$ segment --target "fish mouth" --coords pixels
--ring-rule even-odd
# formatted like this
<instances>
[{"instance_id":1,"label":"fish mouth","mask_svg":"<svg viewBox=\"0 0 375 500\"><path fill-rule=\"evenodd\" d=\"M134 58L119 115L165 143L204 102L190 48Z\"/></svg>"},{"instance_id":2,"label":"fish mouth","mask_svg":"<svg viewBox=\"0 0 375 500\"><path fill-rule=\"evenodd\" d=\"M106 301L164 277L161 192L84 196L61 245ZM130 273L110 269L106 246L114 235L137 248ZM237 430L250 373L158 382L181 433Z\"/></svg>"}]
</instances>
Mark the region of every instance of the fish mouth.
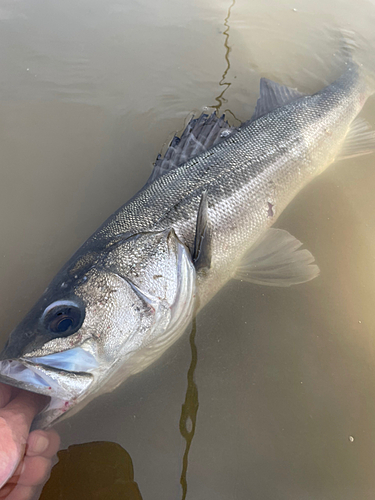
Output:
<instances>
[{"instance_id":1,"label":"fish mouth","mask_svg":"<svg viewBox=\"0 0 375 500\"><path fill-rule=\"evenodd\" d=\"M0 360L0 382L25 390L50 397L49 403L38 415L36 419L38 423L34 428L45 428L83 399L94 380L94 375L89 371L94 371L98 365L94 357L89 353L81 348L76 348L64 352L37 357Z\"/></svg>"}]
</instances>

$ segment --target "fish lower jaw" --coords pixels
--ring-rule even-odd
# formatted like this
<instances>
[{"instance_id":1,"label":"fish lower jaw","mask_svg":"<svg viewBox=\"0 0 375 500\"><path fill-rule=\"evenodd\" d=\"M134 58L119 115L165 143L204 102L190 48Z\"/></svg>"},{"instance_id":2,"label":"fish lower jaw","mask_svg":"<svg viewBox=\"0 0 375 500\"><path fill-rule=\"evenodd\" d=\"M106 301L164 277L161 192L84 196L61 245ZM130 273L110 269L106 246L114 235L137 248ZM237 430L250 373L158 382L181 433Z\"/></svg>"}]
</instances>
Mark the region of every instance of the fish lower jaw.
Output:
<instances>
[{"instance_id":1,"label":"fish lower jaw","mask_svg":"<svg viewBox=\"0 0 375 500\"><path fill-rule=\"evenodd\" d=\"M38 429L45 429L50 427L63 417L66 412L76 405L76 401L71 399L71 401L58 398L52 396L49 402L38 415L34 418L31 429L33 430Z\"/></svg>"},{"instance_id":2,"label":"fish lower jaw","mask_svg":"<svg viewBox=\"0 0 375 500\"><path fill-rule=\"evenodd\" d=\"M45 428L51 426L59 418L76 405L79 400L84 398L88 388L93 380L92 374L76 374L66 372L66 377L71 380L76 377L76 388L70 391L64 390L63 386L69 382L69 379L63 384L61 380L64 376L61 371L52 368L47 366L38 365L23 359L18 360L4 360L0 361L0 382L34 393L50 397L49 402L37 416L34 420L32 428ZM81 380L87 383L82 385Z\"/></svg>"}]
</instances>

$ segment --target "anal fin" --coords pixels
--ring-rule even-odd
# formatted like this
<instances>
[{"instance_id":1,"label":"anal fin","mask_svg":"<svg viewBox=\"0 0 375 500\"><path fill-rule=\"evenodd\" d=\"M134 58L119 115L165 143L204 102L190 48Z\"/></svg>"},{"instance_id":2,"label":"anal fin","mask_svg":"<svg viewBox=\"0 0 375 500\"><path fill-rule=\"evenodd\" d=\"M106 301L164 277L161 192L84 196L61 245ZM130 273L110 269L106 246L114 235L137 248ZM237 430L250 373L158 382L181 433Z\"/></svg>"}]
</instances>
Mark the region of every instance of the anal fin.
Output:
<instances>
[{"instance_id":1,"label":"anal fin","mask_svg":"<svg viewBox=\"0 0 375 500\"><path fill-rule=\"evenodd\" d=\"M236 279L243 280L263 285L286 287L292 285L306 282L316 277L319 273L319 269L317 265L313 264L314 258L310 252L306 249L300 249L302 243L288 232L284 230L271 228L260 238L244 257L234 276Z\"/></svg>"}]
</instances>

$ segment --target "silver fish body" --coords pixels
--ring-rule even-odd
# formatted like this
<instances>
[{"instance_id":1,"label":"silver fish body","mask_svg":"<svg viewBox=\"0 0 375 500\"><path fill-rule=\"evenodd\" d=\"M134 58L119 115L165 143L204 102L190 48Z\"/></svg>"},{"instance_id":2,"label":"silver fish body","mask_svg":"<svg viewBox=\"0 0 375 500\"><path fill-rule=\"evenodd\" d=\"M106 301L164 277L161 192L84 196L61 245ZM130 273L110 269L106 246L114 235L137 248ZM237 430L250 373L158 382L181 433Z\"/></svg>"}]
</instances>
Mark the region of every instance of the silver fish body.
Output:
<instances>
[{"instance_id":1,"label":"silver fish body","mask_svg":"<svg viewBox=\"0 0 375 500\"><path fill-rule=\"evenodd\" d=\"M259 283L286 285L307 281L318 274L317 266L312 265L313 258L307 250L298 250L300 242L284 231L269 229L286 206L303 187L337 158L371 152L374 137L362 123L352 126L370 92L355 64L349 64L345 73L332 84L312 96L306 96L264 80L254 118L236 130L224 126L209 148L200 145L187 161L156 173L143 189L107 220L77 252L57 275L32 310L12 333L0 359L1 381L51 396L51 402L38 417L37 426L46 428L73 407L77 410L98 394L111 390L128 377L144 369L164 352L184 331L197 310L203 307L226 282L235 276ZM224 123L213 117L210 133Z\"/></svg>"}]
</instances>

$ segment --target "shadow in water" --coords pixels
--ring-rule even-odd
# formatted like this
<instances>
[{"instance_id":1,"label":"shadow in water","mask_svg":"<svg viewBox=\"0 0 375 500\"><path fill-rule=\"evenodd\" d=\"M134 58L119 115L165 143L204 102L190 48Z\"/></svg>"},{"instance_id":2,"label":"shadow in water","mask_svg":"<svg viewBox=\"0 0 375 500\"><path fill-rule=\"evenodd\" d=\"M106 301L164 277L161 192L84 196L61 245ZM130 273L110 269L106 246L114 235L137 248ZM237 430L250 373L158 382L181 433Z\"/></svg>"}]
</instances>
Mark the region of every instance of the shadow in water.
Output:
<instances>
[{"instance_id":1,"label":"shadow in water","mask_svg":"<svg viewBox=\"0 0 375 500\"><path fill-rule=\"evenodd\" d=\"M59 462L53 467L50 478L45 485L40 496L40 500L76 500L143 500L137 484L134 480L134 473L132 460L128 452L117 443L102 441L69 446L68 449L59 451L58 456Z\"/></svg>"},{"instance_id":2,"label":"shadow in water","mask_svg":"<svg viewBox=\"0 0 375 500\"><path fill-rule=\"evenodd\" d=\"M196 321L194 318L189 339L192 357L187 376L188 383L185 397L185 401L182 407L179 426L181 434L186 442L185 451L183 456L182 471L180 481L182 489L182 500L186 500L187 490L187 478L188 458L189 452L195 432L197 414L199 405L198 396L198 389L194 379L194 375L197 364L198 354L195 342L196 332Z\"/></svg>"},{"instance_id":3,"label":"shadow in water","mask_svg":"<svg viewBox=\"0 0 375 500\"><path fill-rule=\"evenodd\" d=\"M224 87L219 95L215 98L216 104L208 107L215 109L217 114L220 115L220 109L227 100L224 95L229 88L232 84L232 82L227 81L227 75L229 71L230 67L230 62L229 55L231 51L231 47L229 45L229 34L230 28L229 21L231 13L231 10L235 4L235 0L231 0L233 1L229 7L227 15L224 21L225 30L223 32L225 39L224 43L225 51L225 55L226 67L219 84L220 87ZM222 112L231 114L233 118L241 124L241 122L234 114L230 109L226 109Z\"/></svg>"}]
</instances>

